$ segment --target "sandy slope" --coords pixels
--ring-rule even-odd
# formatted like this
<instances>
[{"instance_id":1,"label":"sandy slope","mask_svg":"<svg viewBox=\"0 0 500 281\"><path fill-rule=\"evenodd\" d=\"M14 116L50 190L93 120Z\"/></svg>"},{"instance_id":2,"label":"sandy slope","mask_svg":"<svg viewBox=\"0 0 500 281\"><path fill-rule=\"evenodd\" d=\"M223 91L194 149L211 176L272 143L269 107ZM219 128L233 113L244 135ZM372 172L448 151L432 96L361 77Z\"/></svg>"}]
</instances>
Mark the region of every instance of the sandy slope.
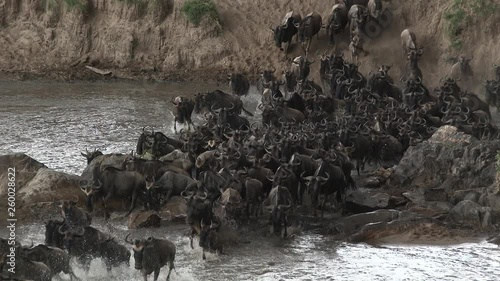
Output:
<instances>
[{"instance_id":1,"label":"sandy slope","mask_svg":"<svg viewBox=\"0 0 500 281\"><path fill-rule=\"evenodd\" d=\"M183 0L164 0L160 7L148 7L143 9L114 0L87 0L90 8L85 13L68 10L64 5L48 8L45 0L0 0L0 43L3 50L0 54L0 69L7 72L25 71L39 75L63 74L63 78L93 76L83 65L91 65L112 70L120 76L205 79L217 77L230 71L242 71L254 74L274 64L280 72L287 67L288 62L284 55L273 45L269 26L278 24L286 12L293 10L304 15L315 10L325 18L335 1L268 0L215 0L223 24L223 32L219 37L216 26L206 21L199 27L191 26L180 12ZM366 73L377 64L394 64L392 75L397 79L404 64L401 54L399 33L408 26L416 32L419 44L425 45L425 53L421 65L426 83L434 86L440 76L447 74L451 65L445 62L446 58L458 55L448 51L449 43L443 31L444 25L443 12L453 0L439 1L400 1L384 2L394 13L393 25L376 40L367 40L366 47L371 54L362 60L362 70ZM478 75L491 77L491 62L500 63L500 34L500 25L494 24L500 20L500 13L489 17L474 19L464 33L464 54L475 56L471 66ZM332 48L326 42L325 31L321 30L319 40L314 39L310 50L321 53ZM296 45L289 57L301 54L301 48ZM347 48L347 36L337 47L342 50ZM313 76L317 77L318 62L314 64Z\"/></svg>"}]
</instances>

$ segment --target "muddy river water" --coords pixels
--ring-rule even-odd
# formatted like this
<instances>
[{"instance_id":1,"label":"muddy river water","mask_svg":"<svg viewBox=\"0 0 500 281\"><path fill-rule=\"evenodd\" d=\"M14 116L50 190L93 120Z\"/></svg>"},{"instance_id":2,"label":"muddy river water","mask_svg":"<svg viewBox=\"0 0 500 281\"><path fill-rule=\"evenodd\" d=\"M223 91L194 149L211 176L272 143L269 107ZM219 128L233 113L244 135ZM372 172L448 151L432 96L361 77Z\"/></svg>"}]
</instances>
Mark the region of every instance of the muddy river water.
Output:
<instances>
[{"instance_id":1,"label":"muddy river water","mask_svg":"<svg viewBox=\"0 0 500 281\"><path fill-rule=\"evenodd\" d=\"M173 121L171 97L179 95L189 96L196 92L216 89L217 85L202 85L181 83L97 82L60 83L39 81L21 82L0 81L0 155L17 152L24 152L53 169L79 175L83 170L87 161L79 153L84 150L98 148L105 153L118 152L124 153L134 149L136 140L142 127L148 125L169 135L173 135ZM395 280L500 280L496 271L500 266L500 252L498 246L484 242L466 243L442 246L388 244L378 246L340 242L313 232L302 232L292 239L284 241L277 238L255 236L247 243L228 248L225 255L208 255L207 261L201 261L201 248L190 249L185 225L170 225L158 229L135 231L134 236L149 235L171 239L177 245L176 273L172 273L171 280ZM75 264L76 274L84 280L141 280L140 274L133 268L133 260L130 267L121 266L108 273L100 260L94 260L90 272L86 273ZM24 244L43 242L44 228L41 224L22 225L17 233L19 241ZM126 224L116 223L107 224L99 223L95 226L122 239L127 234ZM244 99L245 107L254 111L259 97L254 89L251 94ZM159 280L165 280L167 271L163 269ZM5 236L7 231L2 229L0 235Z\"/></svg>"}]
</instances>

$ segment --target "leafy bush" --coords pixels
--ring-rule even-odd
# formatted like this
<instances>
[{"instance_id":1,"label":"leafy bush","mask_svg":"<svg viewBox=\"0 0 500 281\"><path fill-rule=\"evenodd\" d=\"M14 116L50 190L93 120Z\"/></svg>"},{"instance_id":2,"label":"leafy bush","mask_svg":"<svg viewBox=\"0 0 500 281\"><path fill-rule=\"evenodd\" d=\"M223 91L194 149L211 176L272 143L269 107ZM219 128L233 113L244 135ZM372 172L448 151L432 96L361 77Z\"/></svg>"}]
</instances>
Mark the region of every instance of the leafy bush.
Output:
<instances>
[{"instance_id":1,"label":"leafy bush","mask_svg":"<svg viewBox=\"0 0 500 281\"><path fill-rule=\"evenodd\" d=\"M220 25L220 21L219 16L217 12L215 4L210 0L186 0L181 10L182 13L186 15L187 19L192 23L198 26L204 16L212 20L217 24Z\"/></svg>"},{"instance_id":2,"label":"leafy bush","mask_svg":"<svg viewBox=\"0 0 500 281\"><path fill-rule=\"evenodd\" d=\"M494 14L498 7L498 5L491 0L454 0L452 4L448 8L444 15L444 17L447 22L445 30L451 42L451 47L456 50L461 50L463 42L460 37L463 30L466 26L472 22L473 17L482 17Z\"/></svg>"},{"instance_id":3,"label":"leafy bush","mask_svg":"<svg viewBox=\"0 0 500 281\"><path fill-rule=\"evenodd\" d=\"M68 8L72 9L85 10L87 7L87 2L84 0L64 0Z\"/></svg>"}]
</instances>

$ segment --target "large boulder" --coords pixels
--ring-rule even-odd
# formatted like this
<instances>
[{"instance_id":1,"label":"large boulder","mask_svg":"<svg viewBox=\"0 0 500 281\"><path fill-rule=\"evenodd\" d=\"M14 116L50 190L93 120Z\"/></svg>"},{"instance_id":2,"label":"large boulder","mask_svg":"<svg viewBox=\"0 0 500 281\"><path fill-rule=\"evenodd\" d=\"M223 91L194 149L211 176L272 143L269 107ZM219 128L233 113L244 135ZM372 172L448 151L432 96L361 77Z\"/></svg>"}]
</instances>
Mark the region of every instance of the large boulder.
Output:
<instances>
[{"instance_id":1,"label":"large boulder","mask_svg":"<svg viewBox=\"0 0 500 281\"><path fill-rule=\"evenodd\" d=\"M491 212L491 208L487 207L483 207L476 203L469 200L465 200L460 202L452 208L448 216L449 220L453 222L461 225L465 225L486 227L492 224L493 220Z\"/></svg>"},{"instance_id":2,"label":"large boulder","mask_svg":"<svg viewBox=\"0 0 500 281\"><path fill-rule=\"evenodd\" d=\"M9 172L13 172L8 168L13 168L15 172L15 184L18 191L37 174L38 170L42 168L46 168L45 165L26 155L27 154L19 153L17 154L4 155L0 156L0 196L2 197L6 196L7 192L8 180L9 176Z\"/></svg>"},{"instance_id":3,"label":"large boulder","mask_svg":"<svg viewBox=\"0 0 500 281\"><path fill-rule=\"evenodd\" d=\"M78 185L78 176L52 170L28 156L24 154L8 155L0 156L0 165L7 168L2 170L1 178L6 179L6 172L8 167L16 167L16 173L15 175L16 189L15 201L16 205L16 218L20 221L45 220L53 218L60 218L60 213L59 202L63 200L77 200L80 207L84 205L86 198L84 194L80 189ZM0 209L4 210L8 209L3 204L8 201L3 199L0 205ZM4 218L8 212L1 212L0 218Z\"/></svg>"},{"instance_id":4,"label":"large boulder","mask_svg":"<svg viewBox=\"0 0 500 281\"><path fill-rule=\"evenodd\" d=\"M431 138L408 149L387 182L391 187L410 188L419 188L428 189L441 187L450 195L456 190L471 189L490 186L494 183L496 174L496 155L500 147L500 141L478 140L471 136L461 132L452 126L443 126L437 130Z\"/></svg>"}]
</instances>

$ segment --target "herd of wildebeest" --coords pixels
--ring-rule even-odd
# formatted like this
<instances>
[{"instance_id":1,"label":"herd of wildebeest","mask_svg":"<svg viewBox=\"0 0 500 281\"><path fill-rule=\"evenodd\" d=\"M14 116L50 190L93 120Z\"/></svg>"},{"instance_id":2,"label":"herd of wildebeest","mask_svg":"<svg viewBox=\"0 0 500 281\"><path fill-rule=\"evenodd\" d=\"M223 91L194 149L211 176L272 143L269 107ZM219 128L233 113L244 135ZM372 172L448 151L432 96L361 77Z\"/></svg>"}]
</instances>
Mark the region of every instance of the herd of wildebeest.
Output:
<instances>
[{"instance_id":1,"label":"herd of wildebeest","mask_svg":"<svg viewBox=\"0 0 500 281\"><path fill-rule=\"evenodd\" d=\"M353 169L361 175L367 162L376 166L397 164L408 147L426 140L442 125L451 125L479 139L498 139L500 130L491 122L490 106L500 107L500 66L492 65L496 79L485 81L486 103L475 94L461 89L456 74L466 80L473 74L464 56L452 68L452 76L444 77L437 88L430 90L426 87L418 63L424 51L417 43L416 35L407 28L401 34L402 51L407 60L406 70L401 75L402 86L397 86L389 73L391 66L382 65L365 76L359 72L357 58L364 33L375 34L378 26L385 26L392 15L381 8L381 1L361 0L335 4L325 26L320 15L312 13L302 19L297 12L287 13L282 23L273 29L275 43L281 49L282 42L290 44L296 33L304 48L304 56L296 57L282 77L275 77L275 68L263 71L256 85L263 98L258 108L261 112L261 122L251 122L240 114L255 115L245 108L240 96L249 94L250 82L243 74L235 73L229 77L232 94L220 90L196 94L194 99L180 96L172 99L175 117L174 128L177 135L177 123L185 125L176 139L144 127L139 137L135 153L106 155L97 150L84 152L88 166L79 184L86 195L88 211L95 209L99 200L108 218L107 203L115 199L130 199L129 215L140 200L145 210L161 210L173 196L184 196L187 206L187 223L191 228L191 248L196 234L203 250L222 252L225 242L220 232L224 223L258 218L267 209L272 233L286 237L290 215L297 206L303 205L305 194L310 198L307 208L314 217L318 210L343 210L346 194L351 189L356 189L356 183L351 174ZM45 244L28 247L16 246L18 274L10 276L5 270L6 254L0 255L0 264L4 268L2 276L13 279L49 280L61 271L75 277L69 265L70 257L75 257L88 270L92 258L101 257L108 268L129 263L130 250L112 237L91 226L92 219L88 212L78 207L75 201L64 201L61 206L63 220L51 220L46 223ZM174 267L176 246L168 240L154 237L130 239L128 234L124 241L132 246L136 269L141 271L145 279L154 271L156 281L162 267L168 265L169 273ZM348 26L350 31L352 59L348 61L338 53L320 55L321 86L308 79L312 62L308 57L310 40L324 27L331 43L335 43L334 37ZM192 112L204 116L204 123L194 126L191 120ZM115 165L98 165L104 158L116 156ZM0 246L3 254L9 246L7 240L1 239ZM222 205L223 216L213 211Z\"/></svg>"}]
</instances>

